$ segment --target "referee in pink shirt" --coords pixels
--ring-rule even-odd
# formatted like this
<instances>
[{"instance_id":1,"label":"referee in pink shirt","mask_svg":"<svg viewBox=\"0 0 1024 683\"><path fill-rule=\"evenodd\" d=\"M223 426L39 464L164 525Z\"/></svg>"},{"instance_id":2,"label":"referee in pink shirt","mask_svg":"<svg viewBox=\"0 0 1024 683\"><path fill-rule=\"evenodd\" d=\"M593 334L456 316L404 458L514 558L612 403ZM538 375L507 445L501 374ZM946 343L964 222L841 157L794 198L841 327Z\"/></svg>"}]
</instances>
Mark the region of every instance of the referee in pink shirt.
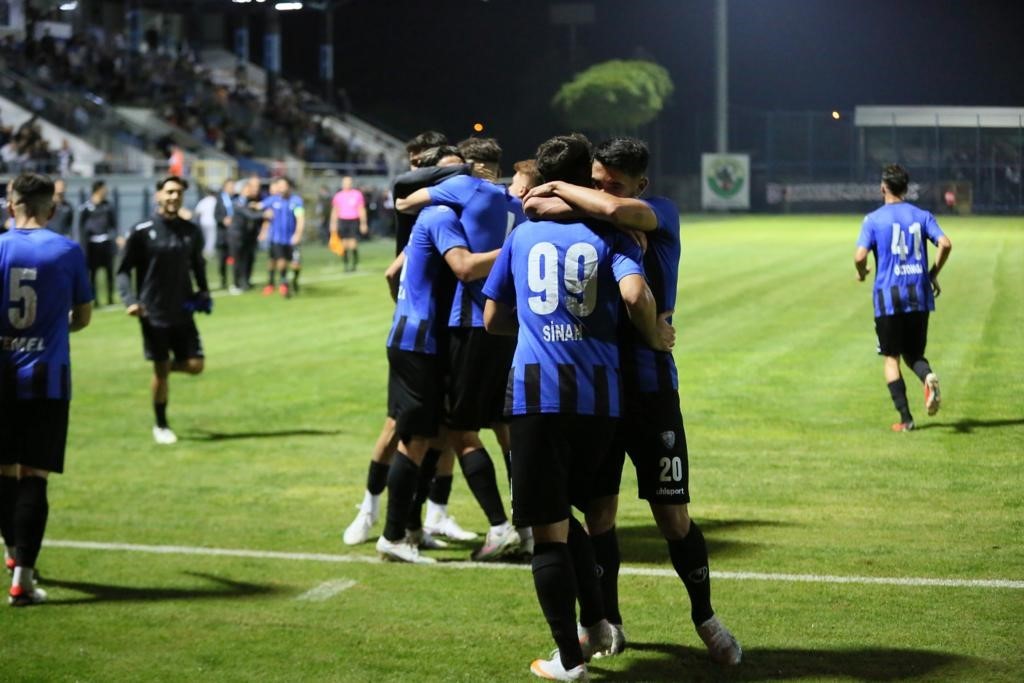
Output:
<instances>
[{"instance_id":1,"label":"referee in pink shirt","mask_svg":"<svg viewBox=\"0 0 1024 683\"><path fill-rule=\"evenodd\" d=\"M336 193L333 198L329 225L332 234L340 235L344 249L342 257L346 272L355 271L358 264L358 234L368 235L367 215L364 195L360 190L353 188L353 179L349 175L342 178L341 190Z\"/></svg>"}]
</instances>

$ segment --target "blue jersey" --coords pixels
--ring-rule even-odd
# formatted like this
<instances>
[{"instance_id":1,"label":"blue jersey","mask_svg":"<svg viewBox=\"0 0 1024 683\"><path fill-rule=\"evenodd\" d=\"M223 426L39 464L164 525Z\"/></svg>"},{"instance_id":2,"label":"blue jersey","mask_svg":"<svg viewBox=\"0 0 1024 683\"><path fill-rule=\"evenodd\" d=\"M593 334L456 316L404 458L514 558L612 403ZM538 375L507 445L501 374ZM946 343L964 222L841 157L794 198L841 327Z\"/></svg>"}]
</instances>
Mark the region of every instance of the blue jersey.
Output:
<instances>
[{"instance_id":1,"label":"blue jersey","mask_svg":"<svg viewBox=\"0 0 1024 683\"><path fill-rule=\"evenodd\" d=\"M875 316L879 317L908 312L934 310L934 298L930 283L926 240L936 244L943 233L931 213L905 202L884 205L865 217L857 245L871 251L875 257L875 279L873 296Z\"/></svg>"},{"instance_id":2,"label":"blue jersey","mask_svg":"<svg viewBox=\"0 0 1024 683\"><path fill-rule=\"evenodd\" d=\"M681 252L679 214L677 207L668 198L654 197L645 201L656 215L657 229L645 233L648 245L643 257L644 272L655 300L658 314L675 309L677 292L678 268ZM623 319L621 326L621 348L624 383L630 391L649 392L678 390L677 369L671 353L653 350L641 337L633 325Z\"/></svg>"},{"instance_id":3,"label":"blue jersey","mask_svg":"<svg viewBox=\"0 0 1024 683\"><path fill-rule=\"evenodd\" d=\"M420 212L404 251L405 255L392 327L387 342L389 348L432 354L438 353L438 334L446 328L447 317L451 288L445 286L447 268L443 254L455 247L469 248L454 210L444 206L425 208Z\"/></svg>"},{"instance_id":4,"label":"blue jersey","mask_svg":"<svg viewBox=\"0 0 1024 683\"><path fill-rule=\"evenodd\" d=\"M511 232L513 228L527 220L523 208L522 200L518 197L508 194L506 189L508 204L508 216L506 236Z\"/></svg>"},{"instance_id":5,"label":"blue jersey","mask_svg":"<svg viewBox=\"0 0 1024 683\"><path fill-rule=\"evenodd\" d=\"M504 187L473 176L454 176L428 189L432 204L450 206L458 213L471 252L480 253L491 251L501 247L510 229L517 219L512 210L507 192ZM482 279L468 283L458 282L456 288L448 324L452 327L482 327L484 297L482 293Z\"/></svg>"},{"instance_id":6,"label":"blue jersey","mask_svg":"<svg viewBox=\"0 0 1024 683\"><path fill-rule=\"evenodd\" d=\"M46 229L14 229L0 237L0 299L3 303L3 312L0 316L0 385L4 394L20 399L71 399L69 333L69 312L72 307L90 302L93 298L83 252L75 242Z\"/></svg>"},{"instance_id":7,"label":"blue jersey","mask_svg":"<svg viewBox=\"0 0 1024 683\"><path fill-rule=\"evenodd\" d=\"M261 209L269 209L274 213L270 221L269 234L270 242L276 244L290 244L296 229L296 218L304 211L302 199L296 193L287 197L276 195L270 195L261 202Z\"/></svg>"},{"instance_id":8,"label":"blue jersey","mask_svg":"<svg viewBox=\"0 0 1024 683\"><path fill-rule=\"evenodd\" d=\"M516 228L505 243L483 289L485 296L516 310L519 323L518 340L506 394L505 414L559 413L618 417L621 407L617 330L620 300L617 282L630 274L642 275L640 248L630 238L610 228L592 229L583 223L525 222Z\"/></svg>"}]
</instances>

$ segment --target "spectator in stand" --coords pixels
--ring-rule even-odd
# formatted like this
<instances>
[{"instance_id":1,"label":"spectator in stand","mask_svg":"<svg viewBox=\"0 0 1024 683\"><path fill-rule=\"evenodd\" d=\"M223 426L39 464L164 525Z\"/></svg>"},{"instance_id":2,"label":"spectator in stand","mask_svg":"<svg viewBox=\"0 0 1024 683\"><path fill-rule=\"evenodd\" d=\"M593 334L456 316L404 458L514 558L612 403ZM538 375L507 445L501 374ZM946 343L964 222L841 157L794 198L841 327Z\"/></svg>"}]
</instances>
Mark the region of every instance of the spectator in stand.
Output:
<instances>
[{"instance_id":1,"label":"spectator in stand","mask_svg":"<svg viewBox=\"0 0 1024 683\"><path fill-rule=\"evenodd\" d=\"M342 257L345 272L354 272L358 265L358 235L368 235L367 212L365 198L361 191L353 187L353 180L351 176L345 176L342 180L341 190L333 197L330 219L331 232L340 235L344 249Z\"/></svg>"},{"instance_id":2,"label":"spectator in stand","mask_svg":"<svg viewBox=\"0 0 1024 683\"><path fill-rule=\"evenodd\" d=\"M95 296L95 304L99 307L99 293L96 287L96 275L98 270L102 269L106 271L107 298L108 304L114 304L114 262L117 249L123 241L118 236L117 221L115 208L107 199L107 185L102 179L93 182L91 198L79 209L79 229L80 241L85 250L91 286Z\"/></svg>"}]
</instances>

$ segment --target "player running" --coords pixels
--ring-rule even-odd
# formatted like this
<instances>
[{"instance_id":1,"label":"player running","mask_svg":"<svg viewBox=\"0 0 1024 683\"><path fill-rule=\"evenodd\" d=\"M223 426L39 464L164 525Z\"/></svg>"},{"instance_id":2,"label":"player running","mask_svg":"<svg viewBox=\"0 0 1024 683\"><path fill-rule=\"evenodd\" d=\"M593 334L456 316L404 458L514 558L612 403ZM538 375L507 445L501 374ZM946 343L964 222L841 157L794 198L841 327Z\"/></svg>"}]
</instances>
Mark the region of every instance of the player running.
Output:
<instances>
[{"instance_id":1,"label":"player running","mask_svg":"<svg viewBox=\"0 0 1024 683\"><path fill-rule=\"evenodd\" d=\"M0 527L9 557L8 568L14 571L8 600L11 606L28 606L46 601L46 593L35 585L35 567L43 539L49 511L47 488L49 473L63 473L71 391L69 332L79 331L90 323L93 297L84 255L76 243L44 228L53 213L54 182L44 176L28 172L14 179L9 196L16 226L0 237L0 297L4 310L0 318Z\"/></svg>"},{"instance_id":2,"label":"player running","mask_svg":"<svg viewBox=\"0 0 1024 683\"><path fill-rule=\"evenodd\" d=\"M536 593L558 648L551 660L534 660L530 671L542 678L558 680L587 680L586 655L610 644L611 629L598 606L596 614L581 594L581 620L599 640L585 653L577 636L575 607L577 588L575 565L594 565L587 536L570 511L573 505L582 508L589 499L592 480L603 459L621 411L618 351L616 333L621 300L630 319L651 347L669 351L673 333L668 327L664 337L659 334L653 298L642 274L640 249L634 241L614 228L594 223L541 221L521 223L509 236L485 284L485 319L488 332L518 335L505 406L511 419L513 510L516 525L531 525L535 541L532 569ZM590 183L590 144L580 135L554 137L537 150L537 163L543 178L582 184Z\"/></svg>"},{"instance_id":3,"label":"player running","mask_svg":"<svg viewBox=\"0 0 1024 683\"><path fill-rule=\"evenodd\" d=\"M201 339L193 318L194 311L210 312L212 308L203 255L204 238L198 226L180 217L179 212L188 182L178 176L167 176L156 182L157 211L151 219L135 225L127 240L118 273L118 287L128 315L139 319L144 343L144 357L153 363L151 390L156 422L152 431L155 442L164 445L177 443L177 437L169 425L166 414L169 394L169 373L173 371L191 375L203 373L204 355ZM131 287L134 272L136 288Z\"/></svg>"},{"instance_id":4,"label":"player running","mask_svg":"<svg viewBox=\"0 0 1024 683\"><path fill-rule=\"evenodd\" d=\"M617 588L620 559L615 526L622 469L627 452L636 469L639 497L648 501L654 519L667 542L669 557L690 598L692 622L714 661L736 665L741 659L741 646L715 615L711 604L707 546L700 528L688 515L689 491L687 444L678 391L678 375L672 354L654 350L626 324L619 330L625 406L606 467L601 470L586 514L587 524L599 568L606 615L615 628L615 641L610 649L598 655L618 654L626 646ZM670 321L675 307L680 253L679 210L668 198L638 199L648 185L646 174L649 154L645 143L631 138L617 138L602 143L595 150L591 173L592 189L557 182L540 185L527 195L526 211L550 216L575 211L613 224L621 230L642 231L647 247L642 262L654 296L660 320Z\"/></svg>"},{"instance_id":5,"label":"player running","mask_svg":"<svg viewBox=\"0 0 1024 683\"><path fill-rule=\"evenodd\" d=\"M941 400L939 380L924 355L927 341L929 315L935 306L934 298L942 292L937 278L952 249L951 241L941 230L932 214L905 201L910 176L902 166L893 164L883 169L880 187L884 205L865 217L857 244L854 261L859 281L864 281L870 271L867 264L868 252L874 253L876 269L873 294L878 353L883 356L884 374L892 400L901 420L890 427L897 432L912 431L915 426L906 395L906 388L900 368L900 357L924 384L925 409L929 415L937 414ZM934 262L929 270L926 239L937 246Z\"/></svg>"}]
</instances>

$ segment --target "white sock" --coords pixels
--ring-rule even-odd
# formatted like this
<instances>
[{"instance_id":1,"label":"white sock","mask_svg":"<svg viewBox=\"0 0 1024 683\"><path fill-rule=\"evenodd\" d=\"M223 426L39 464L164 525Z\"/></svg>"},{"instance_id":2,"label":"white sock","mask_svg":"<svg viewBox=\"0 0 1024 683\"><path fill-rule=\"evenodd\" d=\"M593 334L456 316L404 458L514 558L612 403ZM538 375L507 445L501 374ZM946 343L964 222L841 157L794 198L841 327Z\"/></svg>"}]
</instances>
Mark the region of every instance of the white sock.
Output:
<instances>
[{"instance_id":1,"label":"white sock","mask_svg":"<svg viewBox=\"0 0 1024 683\"><path fill-rule=\"evenodd\" d=\"M370 515L374 519L378 518L380 505L380 495L373 495L368 491L364 491L364 498L360 506L360 510Z\"/></svg>"},{"instance_id":2,"label":"white sock","mask_svg":"<svg viewBox=\"0 0 1024 683\"><path fill-rule=\"evenodd\" d=\"M443 518L447 516L447 505L438 504L428 499L426 514L427 518Z\"/></svg>"},{"instance_id":3,"label":"white sock","mask_svg":"<svg viewBox=\"0 0 1024 683\"><path fill-rule=\"evenodd\" d=\"M12 586L20 586L34 591L34 569L18 566L16 566L12 578Z\"/></svg>"},{"instance_id":4,"label":"white sock","mask_svg":"<svg viewBox=\"0 0 1024 683\"><path fill-rule=\"evenodd\" d=\"M525 542L532 539L532 527L528 526L523 527L517 527L516 529L522 541Z\"/></svg>"}]
</instances>

